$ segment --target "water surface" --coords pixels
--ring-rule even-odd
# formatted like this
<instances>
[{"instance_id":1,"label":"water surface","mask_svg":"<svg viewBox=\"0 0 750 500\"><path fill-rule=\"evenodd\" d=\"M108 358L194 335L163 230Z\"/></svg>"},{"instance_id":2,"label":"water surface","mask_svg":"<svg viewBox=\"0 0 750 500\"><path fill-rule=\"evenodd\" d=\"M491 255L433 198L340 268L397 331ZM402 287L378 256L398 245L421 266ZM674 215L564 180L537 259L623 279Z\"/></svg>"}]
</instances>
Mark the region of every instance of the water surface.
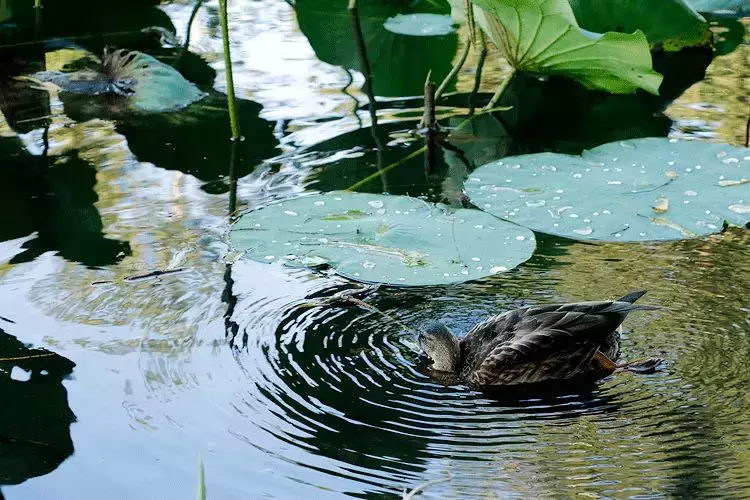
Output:
<instances>
[{"instance_id":1,"label":"water surface","mask_svg":"<svg viewBox=\"0 0 750 500\"><path fill-rule=\"evenodd\" d=\"M184 120L185 113L140 120L65 101L61 95L2 80L0 136L0 357L28 357L12 363L0 361L0 390L15 410L0 417L0 484L5 498L185 498L196 494L199 459L204 461L210 498L394 498L428 480L450 478L425 490L424 498L553 498L582 495L599 498L750 497L750 371L750 235L740 228L702 239L658 244L582 244L540 235L537 255L516 270L477 282L443 287L381 289L367 300L408 326L439 318L458 332L503 309L550 301L612 298L643 287L650 290L643 302L664 306L659 312L633 314L625 323L623 358L664 357L666 369L651 375L617 374L593 385L566 387L555 393L515 393L489 397L461 386L443 387L419 372L413 333L370 312L344 307L302 307L309 301L353 286L336 276L234 259L226 243L230 208L230 158L217 4L207 1L192 25L189 54L178 67L207 91L218 113ZM255 208L312 189L342 189L415 151L422 143L401 133L414 126L420 100L385 94L379 106L381 153L372 138L361 76L320 60L327 55L300 31L296 12L285 1L230 1L235 68L245 140L235 146L238 208ZM474 166L510 154L548 150L571 152L612 140L654 135L742 144L750 94L750 51L747 36L743 45L713 59L702 52L657 62L665 68L681 68L663 99L616 98L576 101L577 89L562 82L551 92L528 80L509 95L516 109L502 120L480 118L450 139L466 153L441 152L435 170L427 175L420 155L359 189L412 195L459 204L461 177ZM44 37L130 32L155 24L173 26L184 40L192 6L178 1L160 9L137 1L128 20L70 24L67 31L45 22ZM54 45L10 50L8 73L55 64L62 56ZM114 40L174 60L179 51L160 49L141 35L81 38L78 50L95 50ZM474 74L464 71L442 115L464 106ZM480 99L485 99L505 72L502 64L488 71ZM180 270L157 277L132 278L156 270ZM404 73L404 87L425 78ZM458 50L457 36L444 42Z\"/></svg>"}]
</instances>

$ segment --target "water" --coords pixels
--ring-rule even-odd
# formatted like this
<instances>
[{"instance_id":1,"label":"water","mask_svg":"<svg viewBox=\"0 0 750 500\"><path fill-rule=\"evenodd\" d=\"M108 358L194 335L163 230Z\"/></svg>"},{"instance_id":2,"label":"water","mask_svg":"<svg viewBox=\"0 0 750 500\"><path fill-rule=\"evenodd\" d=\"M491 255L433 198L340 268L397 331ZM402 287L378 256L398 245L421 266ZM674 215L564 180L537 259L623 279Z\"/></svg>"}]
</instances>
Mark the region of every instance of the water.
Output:
<instances>
[{"instance_id":1,"label":"water","mask_svg":"<svg viewBox=\"0 0 750 500\"><path fill-rule=\"evenodd\" d=\"M459 333L486 316L507 308L549 301L606 298L646 287L644 302L665 306L660 312L633 314L626 323L623 358L664 357L666 369L651 375L618 374L593 385L563 387L556 393L511 393L491 398L460 386L444 387L420 373L413 334L371 312L341 307L304 307L309 301L352 286L335 277L232 259L225 242L228 225L230 147L226 113L200 117L189 126L167 116L145 120L111 119L106 111L68 106L55 94L4 84L0 128L0 330L0 357L27 357L11 363L0 361L0 392L12 412L0 412L0 482L5 498L185 498L196 494L199 459L204 461L210 498L394 497L429 480L449 479L426 487L424 498L540 498L582 495L613 498L750 497L750 408L745 389L750 381L750 236L742 229L699 240L654 244L578 244L542 235L533 259L511 272L461 286L379 290L367 300L409 326L438 317ZM359 74L349 88L347 72L319 60L286 2L231 1L233 45L245 140L237 146L238 204L250 209L312 189L343 188L373 172L377 160L364 109L352 116L354 100L365 103ZM588 145L641 134L697 137L739 145L743 141L750 83L748 43L714 60L701 83L689 75L674 78L677 99L661 114L665 102L649 102L638 109L626 98L587 103L589 112L560 127L567 104L550 95L515 101L535 110L510 114L505 124L478 119L469 132L452 134L452 141L464 149L469 165L447 151L431 176L424 174L421 155L390 171L389 190L459 203L460 178L469 167L508 154L545 149L574 152ZM216 6L210 2L198 14L191 33L191 50L209 60L217 78L201 64L188 65L204 86L224 89ZM397 133L412 127L418 100L390 99L380 112L386 165L419 148L419 142ZM175 2L163 8L131 8L134 25L173 23L182 37L191 6ZM467 70L459 80L456 105L463 105L474 76ZM67 35L94 31L90 22L69 23ZM181 270L157 277L131 278L154 270ZM14 65L38 57L14 50ZM706 55L695 54L693 72L701 73ZM488 72L487 92L501 73ZM378 179L361 190L382 190ZM107 32L132 31L108 24ZM630 108L613 122L611 112ZM51 22L47 36L61 34Z\"/></svg>"}]
</instances>

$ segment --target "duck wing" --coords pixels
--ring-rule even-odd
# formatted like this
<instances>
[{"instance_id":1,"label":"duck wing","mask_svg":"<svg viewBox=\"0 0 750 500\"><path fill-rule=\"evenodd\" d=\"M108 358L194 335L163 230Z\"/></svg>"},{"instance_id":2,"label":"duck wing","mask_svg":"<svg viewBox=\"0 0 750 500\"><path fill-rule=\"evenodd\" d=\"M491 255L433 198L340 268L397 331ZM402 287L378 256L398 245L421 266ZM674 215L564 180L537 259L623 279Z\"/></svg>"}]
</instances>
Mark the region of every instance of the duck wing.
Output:
<instances>
[{"instance_id":1,"label":"duck wing","mask_svg":"<svg viewBox=\"0 0 750 500\"><path fill-rule=\"evenodd\" d=\"M607 342L629 313L635 310L651 310L657 307L632 304L646 292L637 292L614 301L600 301L545 305L518 309L491 318L473 328L462 341L462 349L466 355L466 377L469 383L480 385L505 385L511 383L527 383L557 378L562 379L579 375L595 361L609 365L606 358L596 354L599 347Z\"/></svg>"}]
</instances>

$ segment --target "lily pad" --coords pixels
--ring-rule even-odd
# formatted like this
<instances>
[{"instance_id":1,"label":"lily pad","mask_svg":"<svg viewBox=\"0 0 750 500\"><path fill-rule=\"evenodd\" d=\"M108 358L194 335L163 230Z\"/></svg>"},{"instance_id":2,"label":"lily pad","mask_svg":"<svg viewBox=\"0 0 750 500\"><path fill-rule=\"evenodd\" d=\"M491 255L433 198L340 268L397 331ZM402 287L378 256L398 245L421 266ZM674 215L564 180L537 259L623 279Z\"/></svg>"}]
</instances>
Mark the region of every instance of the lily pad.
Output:
<instances>
[{"instance_id":1,"label":"lily pad","mask_svg":"<svg viewBox=\"0 0 750 500\"><path fill-rule=\"evenodd\" d=\"M656 95L663 76L653 70L648 41L642 31L638 30L631 34L611 32L603 34L590 32L579 27L568 0L473 0L475 20L496 46L500 49L510 65L517 70L547 75L561 75L577 80L587 87L615 93L631 93L640 88ZM463 0L451 0L454 16L462 18Z\"/></svg>"},{"instance_id":2,"label":"lily pad","mask_svg":"<svg viewBox=\"0 0 750 500\"><path fill-rule=\"evenodd\" d=\"M399 285L435 285L467 281L510 270L530 258L535 248L534 234L527 229L477 210L459 209L452 212L445 207L409 197L345 192L332 192L299 198L275 204L244 214L232 228L230 238L235 249L245 251L251 258L265 262L283 262L288 265L313 267L328 265L338 273L353 280Z\"/></svg>"},{"instance_id":3,"label":"lily pad","mask_svg":"<svg viewBox=\"0 0 750 500\"><path fill-rule=\"evenodd\" d=\"M656 2L649 0L569 0L578 24L584 29L599 32L615 31L629 33L639 29L643 31L652 47L659 46L668 51L677 51L687 47L709 46L711 42L711 31L707 21L683 0L660 0Z\"/></svg>"},{"instance_id":4,"label":"lily pad","mask_svg":"<svg viewBox=\"0 0 750 500\"><path fill-rule=\"evenodd\" d=\"M453 19L448 15L444 15L428 13L416 13L412 14L399 14L386 20L384 24L385 29L393 33L404 35L417 36L438 36L447 35L454 32L454 26Z\"/></svg>"},{"instance_id":5,"label":"lily pad","mask_svg":"<svg viewBox=\"0 0 750 500\"><path fill-rule=\"evenodd\" d=\"M582 240L627 241L674 240L720 232L725 221L744 226L750 219L750 149L721 144L658 138L647 138L606 144L585 152L580 156L546 153L512 157L485 165L474 171L466 182L465 189L474 204L485 211L541 232Z\"/></svg>"}]
</instances>

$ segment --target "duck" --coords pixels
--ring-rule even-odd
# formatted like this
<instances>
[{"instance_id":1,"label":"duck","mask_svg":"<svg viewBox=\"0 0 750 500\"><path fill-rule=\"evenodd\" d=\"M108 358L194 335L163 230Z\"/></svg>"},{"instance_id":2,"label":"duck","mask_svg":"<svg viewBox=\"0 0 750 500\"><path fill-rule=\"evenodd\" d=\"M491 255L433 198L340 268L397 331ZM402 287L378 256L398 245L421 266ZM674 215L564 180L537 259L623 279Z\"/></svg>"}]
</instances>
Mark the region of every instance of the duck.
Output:
<instances>
[{"instance_id":1,"label":"duck","mask_svg":"<svg viewBox=\"0 0 750 500\"><path fill-rule=\"evenodd\" d=\"M473 387L485 389L560 381L582 378L602 379L622 367L638 372L651 372L663 361L657 357L620 365L616 363L620 353L621 324L631 312L658 310L658 306L634 304L647 292L643 290L630 293L616 300L563 303L524 307L493 316L475 325L460 339L441 322L428 322L419 329L418 342L428 361L430 375L439 380L455 380Z\"/></svg>"}]
</instances>

